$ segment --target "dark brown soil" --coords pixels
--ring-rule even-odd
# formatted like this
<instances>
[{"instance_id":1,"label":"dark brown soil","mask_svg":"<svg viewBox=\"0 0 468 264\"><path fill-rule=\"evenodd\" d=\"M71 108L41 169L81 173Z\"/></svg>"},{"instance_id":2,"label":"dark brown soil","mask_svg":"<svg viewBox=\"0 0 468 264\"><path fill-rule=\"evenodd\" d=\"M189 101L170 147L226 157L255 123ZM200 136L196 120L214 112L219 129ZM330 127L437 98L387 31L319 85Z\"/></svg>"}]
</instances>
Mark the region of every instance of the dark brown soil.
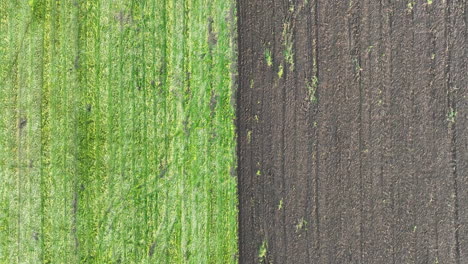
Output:
<instances>
[{"instance_id":1,"label":"dark brown soil","mask_svg":"<svg viewBox=\"0 0 468 264\"><path fill-rule=\"evenodd\" d=\"M363 0L344 1L332 0L293 0L263 1L239 0L239 87L237 100L239 201L240 205L239 229L240 263L468 263L468 53L467 0L421 0L415 1Z\"/></svg>"}]
</instances>

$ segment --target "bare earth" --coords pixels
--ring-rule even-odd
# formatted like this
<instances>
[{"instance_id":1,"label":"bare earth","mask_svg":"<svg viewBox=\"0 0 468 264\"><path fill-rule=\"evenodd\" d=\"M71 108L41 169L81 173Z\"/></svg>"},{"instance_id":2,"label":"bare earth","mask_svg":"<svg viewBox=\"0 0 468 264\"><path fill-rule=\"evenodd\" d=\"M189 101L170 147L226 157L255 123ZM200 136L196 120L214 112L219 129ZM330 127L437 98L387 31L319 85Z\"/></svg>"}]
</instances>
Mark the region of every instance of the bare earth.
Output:
<instances>
[{"instance_id":1,"label":"bare earth","mask_svg":"<svg viewBox=\"0 0 468 264\"><path fill-rule=\"evenodd\" d=\"M263 1L239 0L239 89L237 93L238 161L240 220L239 231L240 263L468 263L468 62L467 0L402 1L374 0L343 1L319 0Z\"/></svg>"}]
</instances>

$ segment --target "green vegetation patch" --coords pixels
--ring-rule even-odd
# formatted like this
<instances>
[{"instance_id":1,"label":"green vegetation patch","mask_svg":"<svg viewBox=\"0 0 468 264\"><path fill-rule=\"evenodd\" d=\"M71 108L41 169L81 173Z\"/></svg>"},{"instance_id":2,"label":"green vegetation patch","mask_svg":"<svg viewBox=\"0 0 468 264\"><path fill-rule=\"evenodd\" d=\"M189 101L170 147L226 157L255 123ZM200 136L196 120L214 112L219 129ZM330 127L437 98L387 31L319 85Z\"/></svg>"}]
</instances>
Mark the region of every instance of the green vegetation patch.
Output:
<instances>
[{"instance_id":1,"label":"green vegetation patch","mask_svg":"<svg viewBox=\"0 0 468 264\"><path fill-rule=\"evenodd\" d=\"M232 103L235 56L235 18L234 1L217 0L79 1L30 0L28 1L0 1L0 163L0 263L237 263L237 214L236 179L229 173L235 162L234 109Z\"/></svg>"}]
</instances>

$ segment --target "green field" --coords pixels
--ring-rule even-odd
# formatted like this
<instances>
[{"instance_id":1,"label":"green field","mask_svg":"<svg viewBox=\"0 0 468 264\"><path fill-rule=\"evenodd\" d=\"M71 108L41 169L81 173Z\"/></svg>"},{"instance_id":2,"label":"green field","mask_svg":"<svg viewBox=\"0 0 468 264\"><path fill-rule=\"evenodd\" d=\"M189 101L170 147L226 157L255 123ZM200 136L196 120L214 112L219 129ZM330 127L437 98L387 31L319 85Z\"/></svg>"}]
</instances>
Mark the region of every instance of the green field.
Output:
<instances>
[{"instance_id":1,"label":"green field","mask_svg":"<svg viewBox=\"0 0 468 264\"><path fill-rule=\"evenodd\" d=\"M94 1L14 0L0 0L0 263L237 263L237 208L235 168L235 141L233 96L235 60L235 6L233 0L98 0Z\"/></svg>"}]
</instances>

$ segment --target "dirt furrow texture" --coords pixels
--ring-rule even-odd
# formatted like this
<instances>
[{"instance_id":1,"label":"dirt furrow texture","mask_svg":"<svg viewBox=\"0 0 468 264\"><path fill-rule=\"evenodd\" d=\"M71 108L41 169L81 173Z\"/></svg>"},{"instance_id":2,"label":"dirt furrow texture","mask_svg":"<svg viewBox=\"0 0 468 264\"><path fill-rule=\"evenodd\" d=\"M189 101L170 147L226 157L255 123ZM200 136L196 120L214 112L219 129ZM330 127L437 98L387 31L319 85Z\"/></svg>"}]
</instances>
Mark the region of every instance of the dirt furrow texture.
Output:
<instances>
[{"instance_id":1,"label":"dirt furrow texture","mask_svg":"<svg viewBox=\"0 0 468 264\"><path fill-rule=\"evenodd\" d=\"M468 259L468 120L468 94L467 0L374 1L370 0L336 1L308 0L252 1L238 0L239 84L237 103L239 200L240 205L239 224L240 263L467 263Z\"/></svg>"}]
</instances>

